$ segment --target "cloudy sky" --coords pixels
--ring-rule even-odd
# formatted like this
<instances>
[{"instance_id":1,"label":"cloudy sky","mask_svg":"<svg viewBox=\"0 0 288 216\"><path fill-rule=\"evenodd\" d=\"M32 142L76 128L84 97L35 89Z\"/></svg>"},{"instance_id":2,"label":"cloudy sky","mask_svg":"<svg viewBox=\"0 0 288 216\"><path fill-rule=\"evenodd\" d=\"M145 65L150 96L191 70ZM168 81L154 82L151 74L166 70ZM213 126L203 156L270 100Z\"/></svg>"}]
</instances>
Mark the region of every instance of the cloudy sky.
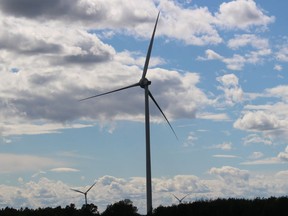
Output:
<instances>
[{"instance_id":1,"label":"cloudy sky","mask_svg":"<svg viewBox=\"0 0 288 216\"><path fill-rule=\"evenodd\" d=\"M176 131L179 141L175 137L155 106L151 102L151 132L153 195L153 206L177 204L171 193L180 196L188 194L187 201L204 198L229 197L245 197L249 198L287 195L288 131L288 38L286 1L244 0L133 0L52 0L48 1L26 0L1 0L0 9L0 207L38 207L65 205L75 202L79 208L84 203L84 198L69 188L86 189L94 182L98 182L88 195L88 202L94 202L102 211L108 204L127 198L131 199L140 210L145 212L145 160L144 103L143 89L135 88L92 100L79 102L82 98L138 82L140 78L150 37L158 11L161 11L147 77L153 82L150 89Z\"/></svg>"}]
</instances>

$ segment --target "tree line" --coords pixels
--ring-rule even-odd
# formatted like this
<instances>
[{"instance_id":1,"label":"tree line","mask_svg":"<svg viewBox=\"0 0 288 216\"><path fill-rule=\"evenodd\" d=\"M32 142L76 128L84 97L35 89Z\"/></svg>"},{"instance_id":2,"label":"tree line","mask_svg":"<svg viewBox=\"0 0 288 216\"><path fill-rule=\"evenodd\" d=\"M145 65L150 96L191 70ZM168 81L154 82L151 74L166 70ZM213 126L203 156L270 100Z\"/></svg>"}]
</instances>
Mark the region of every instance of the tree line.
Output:
<instances>
[{"instance_id":1,"label":"tree line","mask_svg":"<svg viewBox=\"0 0 288 216\"><path fill-rule=\"evenodd\" d=\"M286 216L288 211L288 197L271 197L269 198L241 199L230 198L228 199L202 200L186 203L180 203L179 205L165 206L160 206L154 209L152 216L227 216L256 216ZM138 208L134 206L132 200L126 199L107 206L106 210L101 213L99 213L97 205L91 204L84 205L78 210L73 203L63 208L60 206L54 208L48 207L44 208L32 209L26 208L16 209L8 207L0 209L0 215L3 216L141 216L138 212Z\"/></svg>"}]
</instances>

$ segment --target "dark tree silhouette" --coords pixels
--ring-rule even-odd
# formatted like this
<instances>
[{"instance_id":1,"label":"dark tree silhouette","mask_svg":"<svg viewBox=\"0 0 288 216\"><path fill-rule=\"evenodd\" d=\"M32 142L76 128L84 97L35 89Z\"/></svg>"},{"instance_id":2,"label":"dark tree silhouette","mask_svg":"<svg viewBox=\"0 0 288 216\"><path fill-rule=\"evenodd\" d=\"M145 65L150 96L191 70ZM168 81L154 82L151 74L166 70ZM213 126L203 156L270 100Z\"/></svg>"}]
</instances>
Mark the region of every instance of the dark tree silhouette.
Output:
<instances>
[{"instance_id":1,"label":"dark tree silhouette","mask_svg":"<svg viewBox=\"0 0 288 216\"><path fill-rule=\"evenodd\" d=\"M232 198L226 199L204 200L200 200L193 202L169 206L160 206L153 210L153 216L277 216L287 216L288 201L288 197L272 197L268 198L242 199L238 199ZM131 200L126 199L107 206L106 210L101 214L99 214L97 205L91 204L83 205L81 209L76 209L74 204L67 205L64 209L60 206L53 208L50 207L34 209L24 208L16 209L9 207L0 210L0 216L101 216L139 216L137 207L134 206Z\"/></svg>"},{"instance_id":2,"label":"dark tree silhouette","mask_svg":"<svg viewBox=\"0 0 288 216\"><path fill-rule=\"evenodd\" d=\"M96 205L92 204L86 204L88 205L83 205L81 209L81 213L84 215L90 216L90 215L92 216L99 215L98 208Z\"/></svg>"},{"instance_id":3,"label":"dark tree silhouette","mask_svg":"<svg viewBox=\"0 0 288 216\"><path fill-rule=\"evenodd\" d=\"M113 204L114 205L108 205L106 209L101 215L102 216L138 216L139 214L137 213L138 211L137 207L134 206L132 201L128 199L124 199L126 200L123 200Z\"/></svg>"}]
</instances>

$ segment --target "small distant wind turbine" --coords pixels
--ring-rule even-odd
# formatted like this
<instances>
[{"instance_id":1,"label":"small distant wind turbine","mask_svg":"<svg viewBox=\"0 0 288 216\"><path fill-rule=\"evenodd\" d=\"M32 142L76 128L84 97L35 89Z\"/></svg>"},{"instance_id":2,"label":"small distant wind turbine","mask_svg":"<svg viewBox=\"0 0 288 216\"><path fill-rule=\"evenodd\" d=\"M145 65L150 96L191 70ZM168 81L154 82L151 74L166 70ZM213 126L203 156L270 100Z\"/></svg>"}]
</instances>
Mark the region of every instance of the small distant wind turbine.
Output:
<instances>
[{"instance_id":1,"label":"small distant wind turbine","mask_svg":"<svg viewBox=\"0 0 288 216\"><path fill-rule=\"evenodd\" d=\"M182 202L189 194L186 195L181 198L178 198L176 195L172 194L179 202L180 205Z\"/></svg>"},{"instance_id":2,"label":"small distant wind turbine","mask_svg":"<svg viewBox=\"0 0 288 216\"><path fill-rule=\"evenodd\" d=\"M76 189L71 189L71 190L79 193L84 194L85 198L85 204L87 207L87 193L93 188L91 187L95 187L93 186L97 183L95 182L93 185L88 188L89 189L84 192Z\"/></svg>"},{"instance_id":3,"label":"small distant wind turbine","mask_svg":"<svg viewBox=\"0 0 288 216\"><path fill-rule=\"evenodd\" d=\"M153 43L160 12L159 12L157 17L152 35L148 49L145 62L141 79L136 83L131 85L114 90L103 93L85 98L80 100L81 101L101 96L120 91L134 87L138 87L139 86L144 89L145 101L145 120L146 142L146 182L147 204L147 215L153 214L152 213L152 194L151 171L151 165L150 142L150 130L149 107L149 96L162 114L171 129L178 140L178 138L173 128L162 110L156 101L148 87L151 85L151 81L150 81L146 78L146 74L147 72L151 54Z\"/></svg>"}]
</instances>

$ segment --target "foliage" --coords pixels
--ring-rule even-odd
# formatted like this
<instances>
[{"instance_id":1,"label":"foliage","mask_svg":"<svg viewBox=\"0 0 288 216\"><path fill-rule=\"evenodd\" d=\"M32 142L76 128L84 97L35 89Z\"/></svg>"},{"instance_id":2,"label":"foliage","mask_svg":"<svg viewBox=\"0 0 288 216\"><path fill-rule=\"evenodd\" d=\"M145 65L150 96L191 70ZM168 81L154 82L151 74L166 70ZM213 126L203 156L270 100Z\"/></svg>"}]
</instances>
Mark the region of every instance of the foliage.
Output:
<instances>
[{"instance_id":1,"label":"foliage","mask_svg":"<svg viewBox=\"0 0 288 216\"><path fill-rule=\"evenodd\" d=\"M46 208L30 209L26 208L24 209L22 208L18 210L11 208L7 207L4 209L0 210L0 215L3 216L95 216L99 215L97 208L98 207L93 204L91 204L83 205L81 209L76 209L74 204L69 204L71 205L64 207L66 208L62 208L59 206L55 208L48 207Z\"/></svg>"},{"instance_id":2,"label":"foliage","mask_svg":"<svg viewBox=\"0 0 288 216\"><path fill-rule=\"evenodd\" d=\"M271 197L272 198L265 199L257 198L253 200L241 199L235 199L231 198L227 199L220 199L204 201L199 201L195 202L176 205L171 206L167 207L160 206L154 210L153 216L174 216L178 215L185 216L219 216L231 215L236 216L247 216L252 215L263 216L261 215L270 216L281 216L287 215L288 197L283 197L279 198Z\"/></svg>"},{"instance_id":3,"label":"foliage","mask_svg":"<svg viewBox=\"0 0 288 216\"><path fill-rule=\"evenodd\" d=\"M137 207L133 206L132 200L126 199L124 200L123 200L113 204L114 205L108 205L106 210L100 215L105 216L135 216L140 215L136 212L138 211Z\"/></svg>"},{"instance_id":4,"label":"foliage","mask_svg":"<svg viewBox=\"0 0 288 216\"><path fill-rule=\"evenodd\" d=\"M231 198L227 199L205 200L201 200L193 202L169 206L160 206L153 210L153 216L227 216L248 216L252 215L263 216L287 216L288 197L271 197L269 198L257 198L252 200L246 199L237 199ZM107 206L106 210L101 214L99 214L97 206L92 204L83 205L81 209L76 209L74 204L67 205L65 208L59 206L54 208L49 207L45 208L32 209L26 208L16 209L8 207L0 210L0 215L3 216L139 216L137 207L134 206L131 200L126 199Z\"/></svg>"}]
</instances>

